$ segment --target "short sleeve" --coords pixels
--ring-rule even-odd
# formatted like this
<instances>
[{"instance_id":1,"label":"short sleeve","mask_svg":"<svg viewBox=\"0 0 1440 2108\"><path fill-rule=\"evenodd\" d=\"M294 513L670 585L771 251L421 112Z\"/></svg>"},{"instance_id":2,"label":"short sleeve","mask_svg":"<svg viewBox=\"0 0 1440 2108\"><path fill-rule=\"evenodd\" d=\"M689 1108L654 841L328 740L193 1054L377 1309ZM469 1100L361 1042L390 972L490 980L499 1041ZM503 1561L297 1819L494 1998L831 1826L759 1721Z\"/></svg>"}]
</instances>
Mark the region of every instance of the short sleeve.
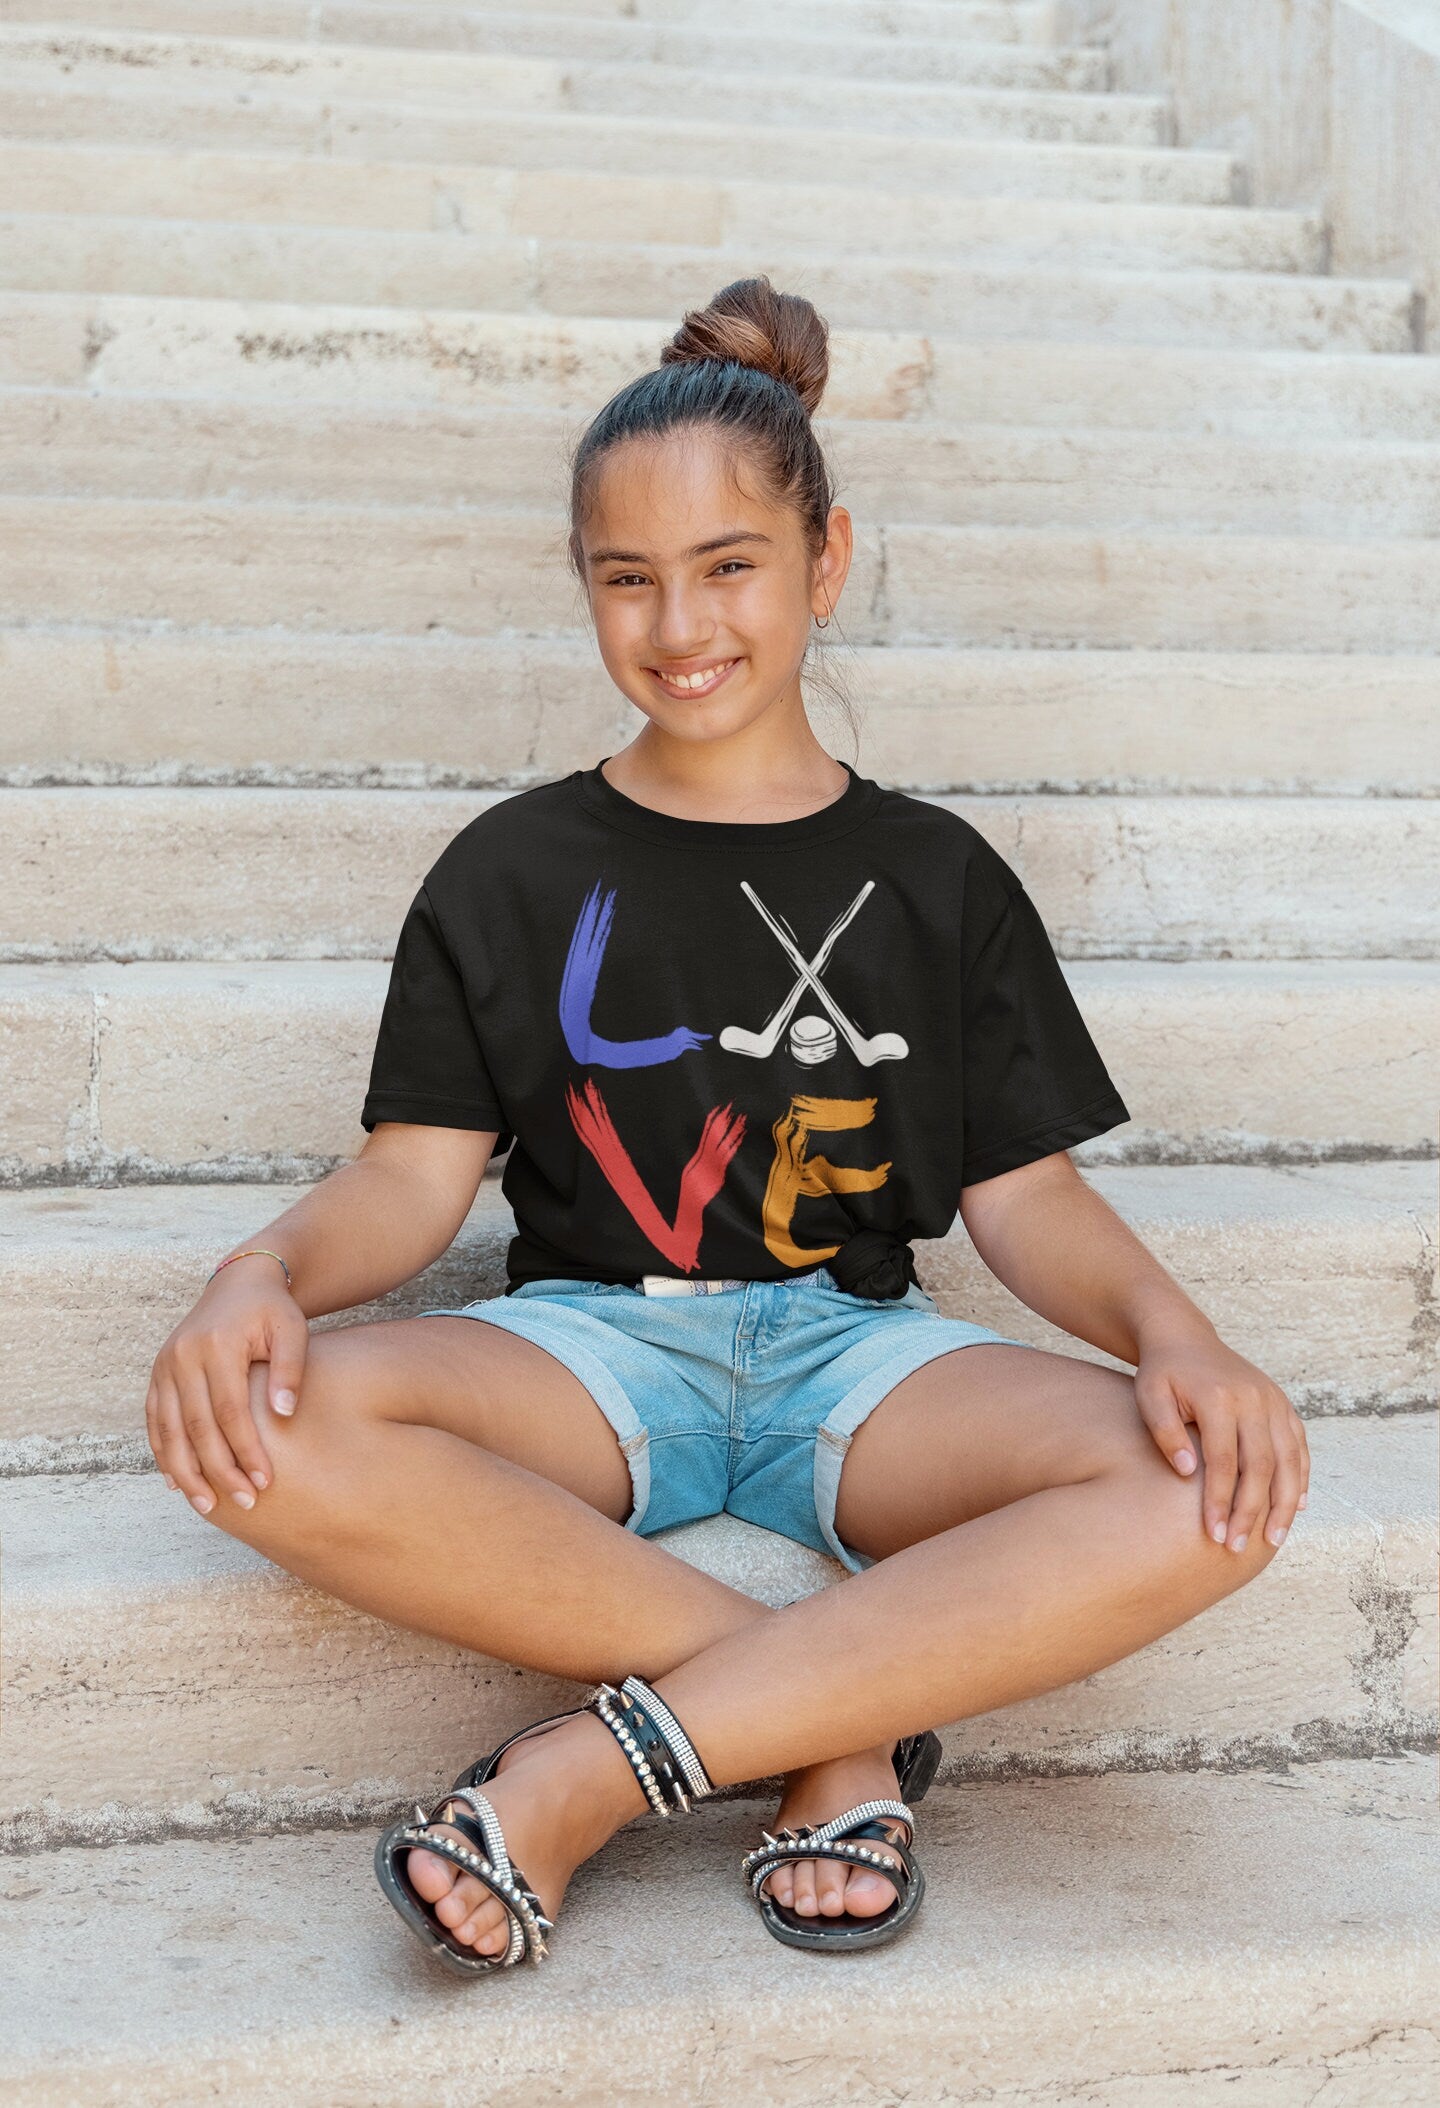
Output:
<instances>
[{"instance_id":1,"label":"short sleeve","mask_svg":"<svg viewBox=\"0 0 1440 2108\"><path fill-rule=\"evenodd\" d=\"M497 1131L496 1156L508 1148L512 1139L480 1046L463 982L424 886L410 907L399 937L378 1032L361 1123L368 1132L380 1121Z\"/></svg>"},{"instance_id":2,"label":"short sleeve","mask_svg":"<svg viewBox=\"0 0 1440 2108\"><path fill-rule=\"evenodd\" d=\"M978 1183L1093 1138L1130 1118L1082 1018L1036 908L1022 887L1010 893L998 921L967 968L962 989L964 1160L962 1187Z\"/></svg>"}]
</instances>

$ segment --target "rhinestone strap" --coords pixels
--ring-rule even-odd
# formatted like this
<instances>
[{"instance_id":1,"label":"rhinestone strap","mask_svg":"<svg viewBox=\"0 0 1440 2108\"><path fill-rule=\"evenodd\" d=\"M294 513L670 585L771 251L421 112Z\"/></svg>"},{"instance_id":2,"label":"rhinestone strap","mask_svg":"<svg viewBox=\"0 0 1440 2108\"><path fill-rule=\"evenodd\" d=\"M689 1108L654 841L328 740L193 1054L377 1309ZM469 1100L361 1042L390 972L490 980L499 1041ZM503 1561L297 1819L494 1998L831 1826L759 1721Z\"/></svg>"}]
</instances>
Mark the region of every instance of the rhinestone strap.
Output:
<instances>
[{"instance_id":1,"label":"rhinestone strap","mask_svg":"<svg viewBox=\"0 0 1440 2108\"><path fill-rule=\"evenodd\" d=\"M691 1742L675 1716L657 1693L637 1676L628 1676L621 1687L623 1695L648 1711L661 1730L672 1754L684 1775L692 1798L698 1800L713 1794L715 1788Z\"/></svg>"},{"instance_id":2,"label":"rhinestone strap","mask_svg":"<svg viewBox=\"0 0 1440 2108\"><path fill-rule=\"evenodd\" d=\"M601 1684L586 1705L607 1727L618 1743L654 1812L663 1817L668 1817L672 1811L670 1802L662 1790L656 1774L638 1741L617 1709L620 1694L610 1686Z\"/></svg>"}]
</instances>

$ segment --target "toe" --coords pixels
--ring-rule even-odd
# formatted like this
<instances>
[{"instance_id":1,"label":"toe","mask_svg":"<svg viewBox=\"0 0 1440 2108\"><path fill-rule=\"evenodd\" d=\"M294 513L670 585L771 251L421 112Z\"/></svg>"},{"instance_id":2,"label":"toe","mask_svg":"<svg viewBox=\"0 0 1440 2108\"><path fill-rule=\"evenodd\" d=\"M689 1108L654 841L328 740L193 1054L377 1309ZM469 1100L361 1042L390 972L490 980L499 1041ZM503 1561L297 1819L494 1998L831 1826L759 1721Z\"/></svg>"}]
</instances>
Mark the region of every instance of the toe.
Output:
<instances>
[{"instance_id":1,"label":"toe","mask_svg":"<svg viewBox=\"0 0 1440 2108\"><path fill-rule=\"evenodd\" d=\"M508 1945L509 1937L508 1917L502 1906L486 1892L485 1901L474 1909L456 1929L456 1937L485 1954L502 1954Z\"/></svg>"},{"instance_id":2,"label":"toe","mask_svg":"<svg viewBox=\"0 0 1440 2108\"><path fill-rule=\"evenodd\" d=\"M855 1872L850 1874L844 1891L844 1908L849 1914L864 1917L880 1914L895 1902L897 1894L896 1886L881 1875L868 1872Z\"/></svg>"},{"instance_id":3,"label":"toe","mask_svg":"<svg viewBox=\"0 0 1440 2108\"><path fill-rule=\"evenodd\" d=\"M793 1908L794 1900L794 1885L793 1872L790 1865L785 1864L775 1870L767 1883L767 1891L776 1903L786 1908Z\"/></svg>"},{"instance_id":4,"label":"toe","mask_svg":"<svg viewBox=\"0 0 1440 2108\"><path fill-rule=\"evenodd\" d=\"M490 1892L485 1886L468 1875L462 1875L434 1907L436 1919L455 1932L490 1900Z\"/></svg>"},{"instance_id":5,"label":"toe","mask_svg":"<svg viewBox=\"0 0 1440 2108\"><path fill-rule=\"evenodd\" d=\"M846 1913L847 1870L842 1864L828 1859L815 1862L815 1883L818 1908L821 1915L837 1917Z\"/></svg>"},{"instance_id":6,"label":"toe","mask_svg":"<svg viewBox=\"0 0 1440 2108\"><path fill-rule=\"evenodd\" d=\"M818 1906L815 1877L815 1863L810 1860L794 1862L794 1899L792 1907L801 1916L814 1916L818 1914Z\"/></svg>"},{"instance_id":7,"label":"toe","mask_svg":"<svg viewBox=\"0 0 1440 2108\"><path fill-rule=\"evenodd\" d=\"M429 1903L436 1904L448 1896L455 1885L457 1870L453 1863L437 1854L418 1847L409 1851L405 1861L406 1871L417 1892Z\"/></svg>"}]
</instances>

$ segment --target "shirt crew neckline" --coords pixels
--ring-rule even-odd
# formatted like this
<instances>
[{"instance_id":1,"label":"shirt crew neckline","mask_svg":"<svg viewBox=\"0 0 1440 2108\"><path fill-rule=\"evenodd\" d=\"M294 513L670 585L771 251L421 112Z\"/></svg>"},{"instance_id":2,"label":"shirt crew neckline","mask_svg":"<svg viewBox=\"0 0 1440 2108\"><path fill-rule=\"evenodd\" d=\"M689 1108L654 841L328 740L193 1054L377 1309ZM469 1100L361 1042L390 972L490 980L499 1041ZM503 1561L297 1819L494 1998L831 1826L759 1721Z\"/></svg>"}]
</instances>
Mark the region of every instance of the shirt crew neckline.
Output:
<instances>
[{"instance_id":1,"label":"shirt crew neckline","mask_svg":"<svg viewBox=\"0 0 1440 2108\"><path fill-rule=\"evenodd\" d=\"M880 783L860 775L848 762L841 761L849 780L840 797L814 812L791 820L772 822L732 822L697 820L665 813L644 805L616 789L602 774L603 762L587 770L574 770L569 780L577 800L591 815L624 832L665 845L715 849L783 850L809 847L845 834L872 816L884 796Z\"/></svg>"}]
</instances>

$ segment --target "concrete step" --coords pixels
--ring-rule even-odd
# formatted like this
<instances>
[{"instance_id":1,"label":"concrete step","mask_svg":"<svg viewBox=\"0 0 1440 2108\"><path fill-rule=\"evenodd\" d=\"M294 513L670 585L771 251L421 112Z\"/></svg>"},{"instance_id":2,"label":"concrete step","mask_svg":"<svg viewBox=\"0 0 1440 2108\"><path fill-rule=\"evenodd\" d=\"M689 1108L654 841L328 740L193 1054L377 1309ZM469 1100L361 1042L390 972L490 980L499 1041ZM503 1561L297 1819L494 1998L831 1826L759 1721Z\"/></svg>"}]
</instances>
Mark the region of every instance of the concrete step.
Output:
<instances>
[{"instance_id":1,"label":"concrete step","mask_svg":"<svg viewBox=\"0 0 1440 2108\"><path fill-rule=\"evenodd\" d=\"M0 56L13 86L53 91L63 84L94 90L142 66L152 84L229 89L250 82L274 103L382 99L407 108L499 102L517 110L670 117L679 109L743 103L748 121L781 126L831 123L844 130L1148 147L1170 144L1169 109L1163 97L1026 86L1026 77L1057 62L1004 45L976 65L977 85L849 77L796 61L759 76L730 57L721 63L603 63L449 51L426 51L87 28L74 30L0 24Z\"/></svg>"},{"instance_id":2,"label":"concrete step","mask_svg":"<svg viewBox=\"0 0 1440 2108\"><path fill-rule=\"evenodd\" d=\"M535 314L628 317L702 305L723 282L767 272L776 284L804 291L839 328L872 328L881 320L906 328L970 336L1395 353L1417 349L1418 295L1404 280L1339 280L1292 273L952 263L923 253L882 258L803 247L712 246L380 231L59 214L0 215L0 284L10 290L470 309L481 295L492 309Z\"/></svg>"},{"instance_id":3,"label":"concrete step","mask_svg":"<svg viewBox=\"0 0 1440 2108\"><path fill-rule=\"evenodd\" d=\"M861 2099L878 2075L913 2106L1001 2098L1019 2108L1102 2098L1112 2108L1212 2108L1221 2101L1298 2108L1324 2090L1329 2108L1424 2108L1439 2078L1430 2017L1437 1885L1430 1762L1416 1755L1377 1763L1326 1761L1286 1773L1051 1779L939 1788L920 1810L919 1847L931 1889L913 1938L866 1960L863 1999L851 1973L774 1950L747 1899L736 1870L774 1803L723 1801L663 1833L648 1821L622 1834L574 1885L544 1968L446 2003L444 2027L434 2024L445 1980L383 1901L370 1869L375 1823L246 1840L185 1838L38 1854L13 1862L2 1907L17 1959L7 1987L3 2079L13 2108L56 2108L83 2095L152 2108L190 2108L199 2090L253 2108L333 2108L338 2099L424 2105L463 2099L474 2108L512 2103L519 2071L531 2096L592 2108L667 2108L703 2087L707 2108L813 2108L820 2068L828 2100ZM57 2043L50 1994L59 1974L75 1987L64 2043ZM452 1749L434 1779L446 1784L460 1764Z\"/></svg>"},{"instance_id":4,"label":"concrete step","mask_svg":"<svg viewBox=\"0 0 1440 2108\"><path fill-rule=\"evenodd\" d=\"M608 395L654 363L674 321L446 312L0 291L0 384L77 387L100 393L220 394L289 406L300 402L403 403L475 408L498 403L589 416ZM827 417L948 420L985 424L1158 431L1175 438L1434 443L1440 440L1440 360L1411 356L1150 348L1138 368L1131 348L929 337L921 333L836 329L831 336L832 374L823 405Z\"/></svg>"},{"instance_id":5,"label":"concrete step","mask_svg":"<svg viewBox=\"0 0 1440 2108\"><path fill-rule=\"evenodd\" d=\"M702 0L530 0L522 14L511 4L475 4L475 0L347 0L318 10L306 0L187 0L182 10L174 0L125 0L125 27L220 31L225 21L235 25L230 34L465 49L468 37L539 20L572 31L595 27L716 25L714 10ZM785 0L781 10L770 0L731 0L720 25L736 37L783 27L786 36L882 37L890 40L931 39L1048 47L1057 41L1057 8L1047 0L879 0ZM47 24L93 22L99 13L93 0L47 0L42 17ZM0 19L33 20L38 11L34 0L2 0Z\"/></svg>"},{"instance_id":6,"label":"concrete step","mask_svg":"<svg viewBox=\"0 0 1440 2108\"><path fill-rule=\"evenodd\" d=\"M0 900L0 959L377 958L388 950L416 884L459 829L509 793L85 788L0 791L0 829L14 859L11 880ZM1075 958L1434 958L1440 951L1440 906L1432 880L1440 837L1440 803L1434 800L999 798L935 797L977 827L1026 879L1063 955ZM97 891L94 872L108 865L107 885Z\"/></svg>"},{"instance_id":7,"label":"concrete step","mask_svg":"<svg viewBox=\"0 0 1440 2108\"><path fill-rule=\"evenodd\" d=\"M539 637L583 630L584 598L564 562L562 520L555 512L233 502L0 497L0 621L110 623L162 621L183 626ZM1208 650L1219 640L1231 651L1424 653L1440 643L1440 546L1433 540L1354 541L1242 534L1094 533L1064 529L871 525L861 520L840 621L845 645Z\"/></svg>"},{"instance_id":8,"label":"concrete step","mask_svg":"<svg viewBox=\"0 0 1440 2108\"><path fill-rule=\"evenodd\" d=\"M641 116L517 109L500 100L477 112L397 101L277 99L253 88L86 73L16 64L0 77L0 131L12 139L209 150L223 147L360 160L512 165L521 168L588 167L605 176L651 176L660 165L685 178L753 179L810 184L820 169L844 169L847 183L869 189L1102 199L1200 205L1235 203L1244 190L1235 156L1223 150L1096 145L1080 141L958 137L846 129L837 116L807 123L794 111L785 127L755 121L748 91L734 98L735 118L707 97L710 116L690 120L664 110Z\"/></svg>"},{"instance_id":9,"label":"concrete step","mask_svg":"<svg viewBox=\"0 0 1440 2108\"><path fill-rule=\"evenodd\" d=\"M788 10L770 9L764 35L756 35L754 13L735 22L698 13L676 20L570 15L524 10L415 10L402 6L316 9L305 0L259 7L245 0L124 0L123 17L127 32L162 32L166 38L284 40L289 57L297 44L364 54L356 75L368 88L379 84L369 48L380 45L403 90L452 86L445 60L464 68L475 56L558 60L568 67L669 67L741 75L760 73L897 83L1097 92L1109 87L1108 57L1103 50L963 36L961 22L929 33L869 34L839 20L822 29L791 20ZM78 18L46 10L46 28ZM77 19L88 24L97 13L93 6Z\"/></svg>"},{"instance_id":10,"label":"concrete step","mask_svg":"<svg viewBox=\"0 0 1440 2108\"><path fill-rule=\"evenodd\" d=\"M1440 444L1268 441L909 420L820 418L816 426L849 506L862 516L902 524L1186 530L1309 535L1440 536ZM567 453L575 422L565 411L497 406L472 409L248 403L193 397L0 389L0 491L17 496L267 500L441 506L561 506L568 501Z\"/></svg>"},{"instance_id":11,"label":"concrete step","mask_svg":"<svg viewBox=\"0 0 1440 2108\"><path fill-rule=\"evenodd\" d=\"M574 65L598 62L701 64L746 71L760 67L762 49L773 56L774 69L908 80L962 78L1003 54L1016 68L1007 84L1101 89L1108 84L1107 56L1100 48L1063 48L1039 13L998 6L839 6L739 4L720 17L691 0L673 0L669 6L550 7L413 5L404 0L352 0L318 9L304 0L124 0L123 27L135 31L422 51L551 57ZM45 25L92 24L102 12L89 0L60 0L42 11ZM0 19L35 20L34 0L6 0Z\"/></svg>"},{"instance_id":12,"label":"concrete step","mask_svg":"<svg viewBox=\"0 0 1440 2108\"><path fill-rule=\"evenodd\" d=\"M1434 1165L1402 1161L1301 1166L1225 1165L1090 1167L1085 1175L1207 1310L1230 1343L1268 1371L1307 1417L1409 1411L1430 1405ZM4 1284L0 1369L0 1473L150 1468L140 1406L158 1344L186 1312L215 1260L297 1199L300 1188L214 1184L18 1189L0 1193L0 1251ZM354 1322L357 1315L402 1316L502 1293L513 1215L493 1171L450 1254L382 1303L322 1324ZM958 1222L947 1238L916 1242L919 1275L948 1316L967 1317L1036 1345L1101 1361L1107 1357L1055 1330L1011 1296L981 1263ZM322 1081L352 1092L355 1077L320 1044L311 1050ZM277 1107L290 1079L277 1072L272 1083ZM300 1039L313 1009L296 1024ZM295 1110L309 1123L308 1100Z\"/></svg>"},{"instance_id":13,"label":"concrete step","mask_svg":"<svg viewBox=\"0 0 1440 2108\"><path fill-rule=\"evenodd\" d=\"M1104 268L1188 268L1324 273L1328 241L1319 216L1291 211L1006 196L970 197L826 182L709 181L656 175L598 176L594 171L345 160L235 152L183 152L50 142L0 141L0 195L11 212L171 218L180 203L187 220L594 241L734 245L759 242L892 255L898 252L961 260L1061 262Z\"/></svg>"},{"instance_id":14,"label":"concrete step","mask_svg":"<svg viewBox=\"0 0 1440 2108\"><path fill-rule=\"evenodd\" d=\"M0 1483L7 1580L7 1749L0 1772L0 1815L12 1846L124 1835L129 1820L166 1815L215 1830L296 1818L331 1820L337 1805L374 1809L413 1794L520 1725L575 1701L572 1687L362 1613L295 1578L203 1519L150 1472L17 1478ZM958 1723L944 1733L950 1776L1208 1766L1395 1751L1434 1739L1436 1421L1432 1414L1314 1422L1309 1502L1281 1555L1248 1587L1138 1654L1072 1687ZM662 1534L661 1544L764 1603L779 1606L842 1578L838 1563L725 1515Z\"/></svg>"},{"instance_id":15,"label":"concrete step","mask_svg":"<svg viewBox=\"0 0 1440 2108\"><path fill-rule=\"evenodd\" d=\"M22 1184L307 1179L350 1157L364 1140L358 1123L388 971L380 961L0 967L0 1058L7 1111L0 1181ZM1229 961L1184 964L1077 960L1067 976L1131 1111L1131 1124L1083 1148L1087 1163L1311 1162L1372 1157L1432 1157L1435 1147L1434 1046L1440 1036L1440 986L1433 967L1390 962ZM248 885L258 897L287 901L308 882L309 868L289 872L287 891L271 883L283 853L254 849ZM123 846L112 838L95 869L123 884L129 867ZM405 858L425 863L412 841L386 878L399 927ZM217 846L234 857L233 837L216 835Z\"/></svg>"},{"instance_id":16,"label":"concrete step","mask_svg":"<svg viewBox=\"0 0 1440 2108\"><path fill-rule=\"evenodd\" d=\"M634 710L612 685L589 640L505 640L22 626L0 629L0 783L427 788L524 786L603 759L633 735ZM820 737L876 779L929 791L1435 795L1440 792L1440 675L1433 657L867 647L833 660L818 654L808 704ZM860 747L831 711L831 686L838 682L860 715Z\"/></svg>"}]
</instances>

